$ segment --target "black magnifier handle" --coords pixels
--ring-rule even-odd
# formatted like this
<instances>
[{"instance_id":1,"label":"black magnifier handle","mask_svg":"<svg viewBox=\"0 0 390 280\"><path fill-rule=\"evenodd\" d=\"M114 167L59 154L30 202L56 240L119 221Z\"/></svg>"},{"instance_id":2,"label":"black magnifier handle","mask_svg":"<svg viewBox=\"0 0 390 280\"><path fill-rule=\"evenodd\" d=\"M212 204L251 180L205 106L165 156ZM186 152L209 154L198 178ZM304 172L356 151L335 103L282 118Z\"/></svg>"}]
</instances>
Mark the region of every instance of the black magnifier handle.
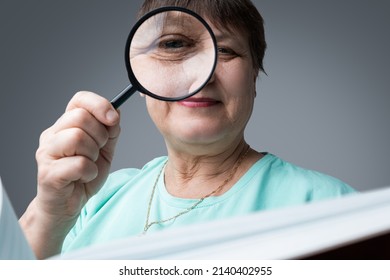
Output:
<instances>
[{"instance_id":1,"label":"black magnifier handle","mask_svg":"<svg viewBox=\"0 0 390 280\"><path fill-rule=\"evenodd\" d=\"M135 87L130 84L112 99L111 102L112 106L116 109L117 109L130 97L138 90Z\"/></svg>"}]
</instances>

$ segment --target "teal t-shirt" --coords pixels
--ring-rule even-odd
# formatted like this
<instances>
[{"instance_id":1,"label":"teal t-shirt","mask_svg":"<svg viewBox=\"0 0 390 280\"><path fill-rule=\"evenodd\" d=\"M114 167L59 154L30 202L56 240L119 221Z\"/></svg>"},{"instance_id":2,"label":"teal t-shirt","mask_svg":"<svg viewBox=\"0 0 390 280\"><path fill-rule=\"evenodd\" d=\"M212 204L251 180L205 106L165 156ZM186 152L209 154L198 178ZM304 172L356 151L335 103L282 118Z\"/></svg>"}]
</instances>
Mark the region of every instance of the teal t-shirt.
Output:
<instances>
[{"instance_id":1,"label":"teal t-shirt","mask_svg":"<svg viewBox=\"0 0 390 280\"><path fill-rule=\"evenodd\" d=\"M193 210L175 219L165 223L152 226L147 232L151 232L167 228L179 227L190 224L243 215L256 211L266 210L302 204L320 200L338 197L355 191L352 188L339 180L315 171L303 169L285 161L271 154L267 154L253 165L240 179L234 186L222 195L207 198ZM98 194L91 198L83 209L77 222L66 238L63 247L63 252L69 251L92 245L130 236L141 234L144 228L150 199L153 187L159 173L167 160L167 157L160 157L149 162L141 169L125 169L114 172L108 178L105 184ZM163 176L160 176L152 202L149 222L164 220L174 216L194 205L199 200L178 198L169 194L165 188Z\"/></svg>"}]
</instances>

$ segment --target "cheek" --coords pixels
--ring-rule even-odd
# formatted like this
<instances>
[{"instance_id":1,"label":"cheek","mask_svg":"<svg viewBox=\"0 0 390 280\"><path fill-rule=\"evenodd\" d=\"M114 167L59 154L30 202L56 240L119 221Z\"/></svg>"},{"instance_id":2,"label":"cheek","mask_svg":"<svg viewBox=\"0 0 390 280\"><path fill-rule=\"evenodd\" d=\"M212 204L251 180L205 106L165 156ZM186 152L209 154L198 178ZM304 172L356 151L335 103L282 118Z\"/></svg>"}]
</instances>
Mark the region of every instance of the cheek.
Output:
<instances>
[{"instance_id":1,"label":"cheek","mask_svg":"<svg viewBox=\"0 0 390 280\"><path fill-rule=\"evenodd\" d=\"M157 100L148 96L146 96L146 106L149 114L152 120L158 128L163 124L165 119L169 112L169 103Z\"/></svg>"},{"instance_id":2,"label":"cheek","mask_svg":"<svg viewBox=\"0 0 390 280\"><path fill-rule=\"evenodd\" d=\"M241 59L237 58L237 59L224 63L221 63L217 69L219 78L222 80L226 91L234 95L238 95L242 96L244 93L254 95L255 91L255 84L256 78L255 71L252 66L251 60L245 59Z\"/></svg>"},{"instance_id":3,"label":"cheek","mask_svg":"<svg viewBox=\"0 0 390 280\"><path fill-rule=\"evenodd\" d=\"M255 94L255 84L253 79L248 79L247 76L239 75L231 78L231 90L229 95L231 96L227 105L229 117L234 125L241 129L245 128L252 114L254 104Z\"/></svg>"},{"instance_id":4,"label":"cheek","mask_svg":"<svg viewBox=\"0 0 390 280\"><path fill-rule=\"evenodd\" d=\"M226 72L222 76L224 87L227 94L226 99L229 107L235 107L237 111L241 111L241 114L245 114L244 110L250 114L254 103L254 99L256 94L256 86L254 72L251 68L247 67L231 67L231 69L239 69L242 71L223 71Z\"/></svg>"}]
</instances>

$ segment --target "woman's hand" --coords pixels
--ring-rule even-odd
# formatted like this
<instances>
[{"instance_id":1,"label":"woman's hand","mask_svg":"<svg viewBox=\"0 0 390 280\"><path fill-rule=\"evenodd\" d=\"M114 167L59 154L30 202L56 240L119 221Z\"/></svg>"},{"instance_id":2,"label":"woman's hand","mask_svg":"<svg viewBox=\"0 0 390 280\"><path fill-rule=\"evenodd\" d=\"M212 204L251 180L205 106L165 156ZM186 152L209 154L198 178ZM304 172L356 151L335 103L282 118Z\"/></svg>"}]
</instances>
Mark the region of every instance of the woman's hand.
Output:
<instances>
[{"instance_id":1,"label":"woman's hand","mask_svg":"<svg viewBox=\"0 0 390 280\"><path fill-rule=\"evenodd\" d=\"M41 134L39 146L36 155L38 167L38 193L20 220L26 235L38 258L45 258L60 252L64 238L76 221L82 208L89 199L98 192L108 175L118 137L120 133L119 120L119 114L112 106L109 101L91 92L79 92L70 101L64 113L55 124Z\"/></svg>"}]
</instances>

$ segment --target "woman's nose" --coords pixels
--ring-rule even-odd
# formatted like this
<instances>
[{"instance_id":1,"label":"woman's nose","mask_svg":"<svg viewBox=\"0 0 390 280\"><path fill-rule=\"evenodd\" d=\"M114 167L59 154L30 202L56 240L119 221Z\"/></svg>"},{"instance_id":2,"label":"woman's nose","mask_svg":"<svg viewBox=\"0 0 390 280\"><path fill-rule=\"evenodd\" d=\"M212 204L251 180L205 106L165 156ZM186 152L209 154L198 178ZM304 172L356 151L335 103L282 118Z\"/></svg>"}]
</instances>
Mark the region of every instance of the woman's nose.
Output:
<instances>
[{"instance_id":1,"label":"woman's nose","mask_svg":"<svg viewBox=\"0 0 390 280\"><path fill-rule=\"evenodd\" d=\"M213 83L218 75L218 74L221 70L217 59L217 63L215 68L211 75L210 80L209 78L208 84L211 83Z\"/></svg>"}]
</instances>

